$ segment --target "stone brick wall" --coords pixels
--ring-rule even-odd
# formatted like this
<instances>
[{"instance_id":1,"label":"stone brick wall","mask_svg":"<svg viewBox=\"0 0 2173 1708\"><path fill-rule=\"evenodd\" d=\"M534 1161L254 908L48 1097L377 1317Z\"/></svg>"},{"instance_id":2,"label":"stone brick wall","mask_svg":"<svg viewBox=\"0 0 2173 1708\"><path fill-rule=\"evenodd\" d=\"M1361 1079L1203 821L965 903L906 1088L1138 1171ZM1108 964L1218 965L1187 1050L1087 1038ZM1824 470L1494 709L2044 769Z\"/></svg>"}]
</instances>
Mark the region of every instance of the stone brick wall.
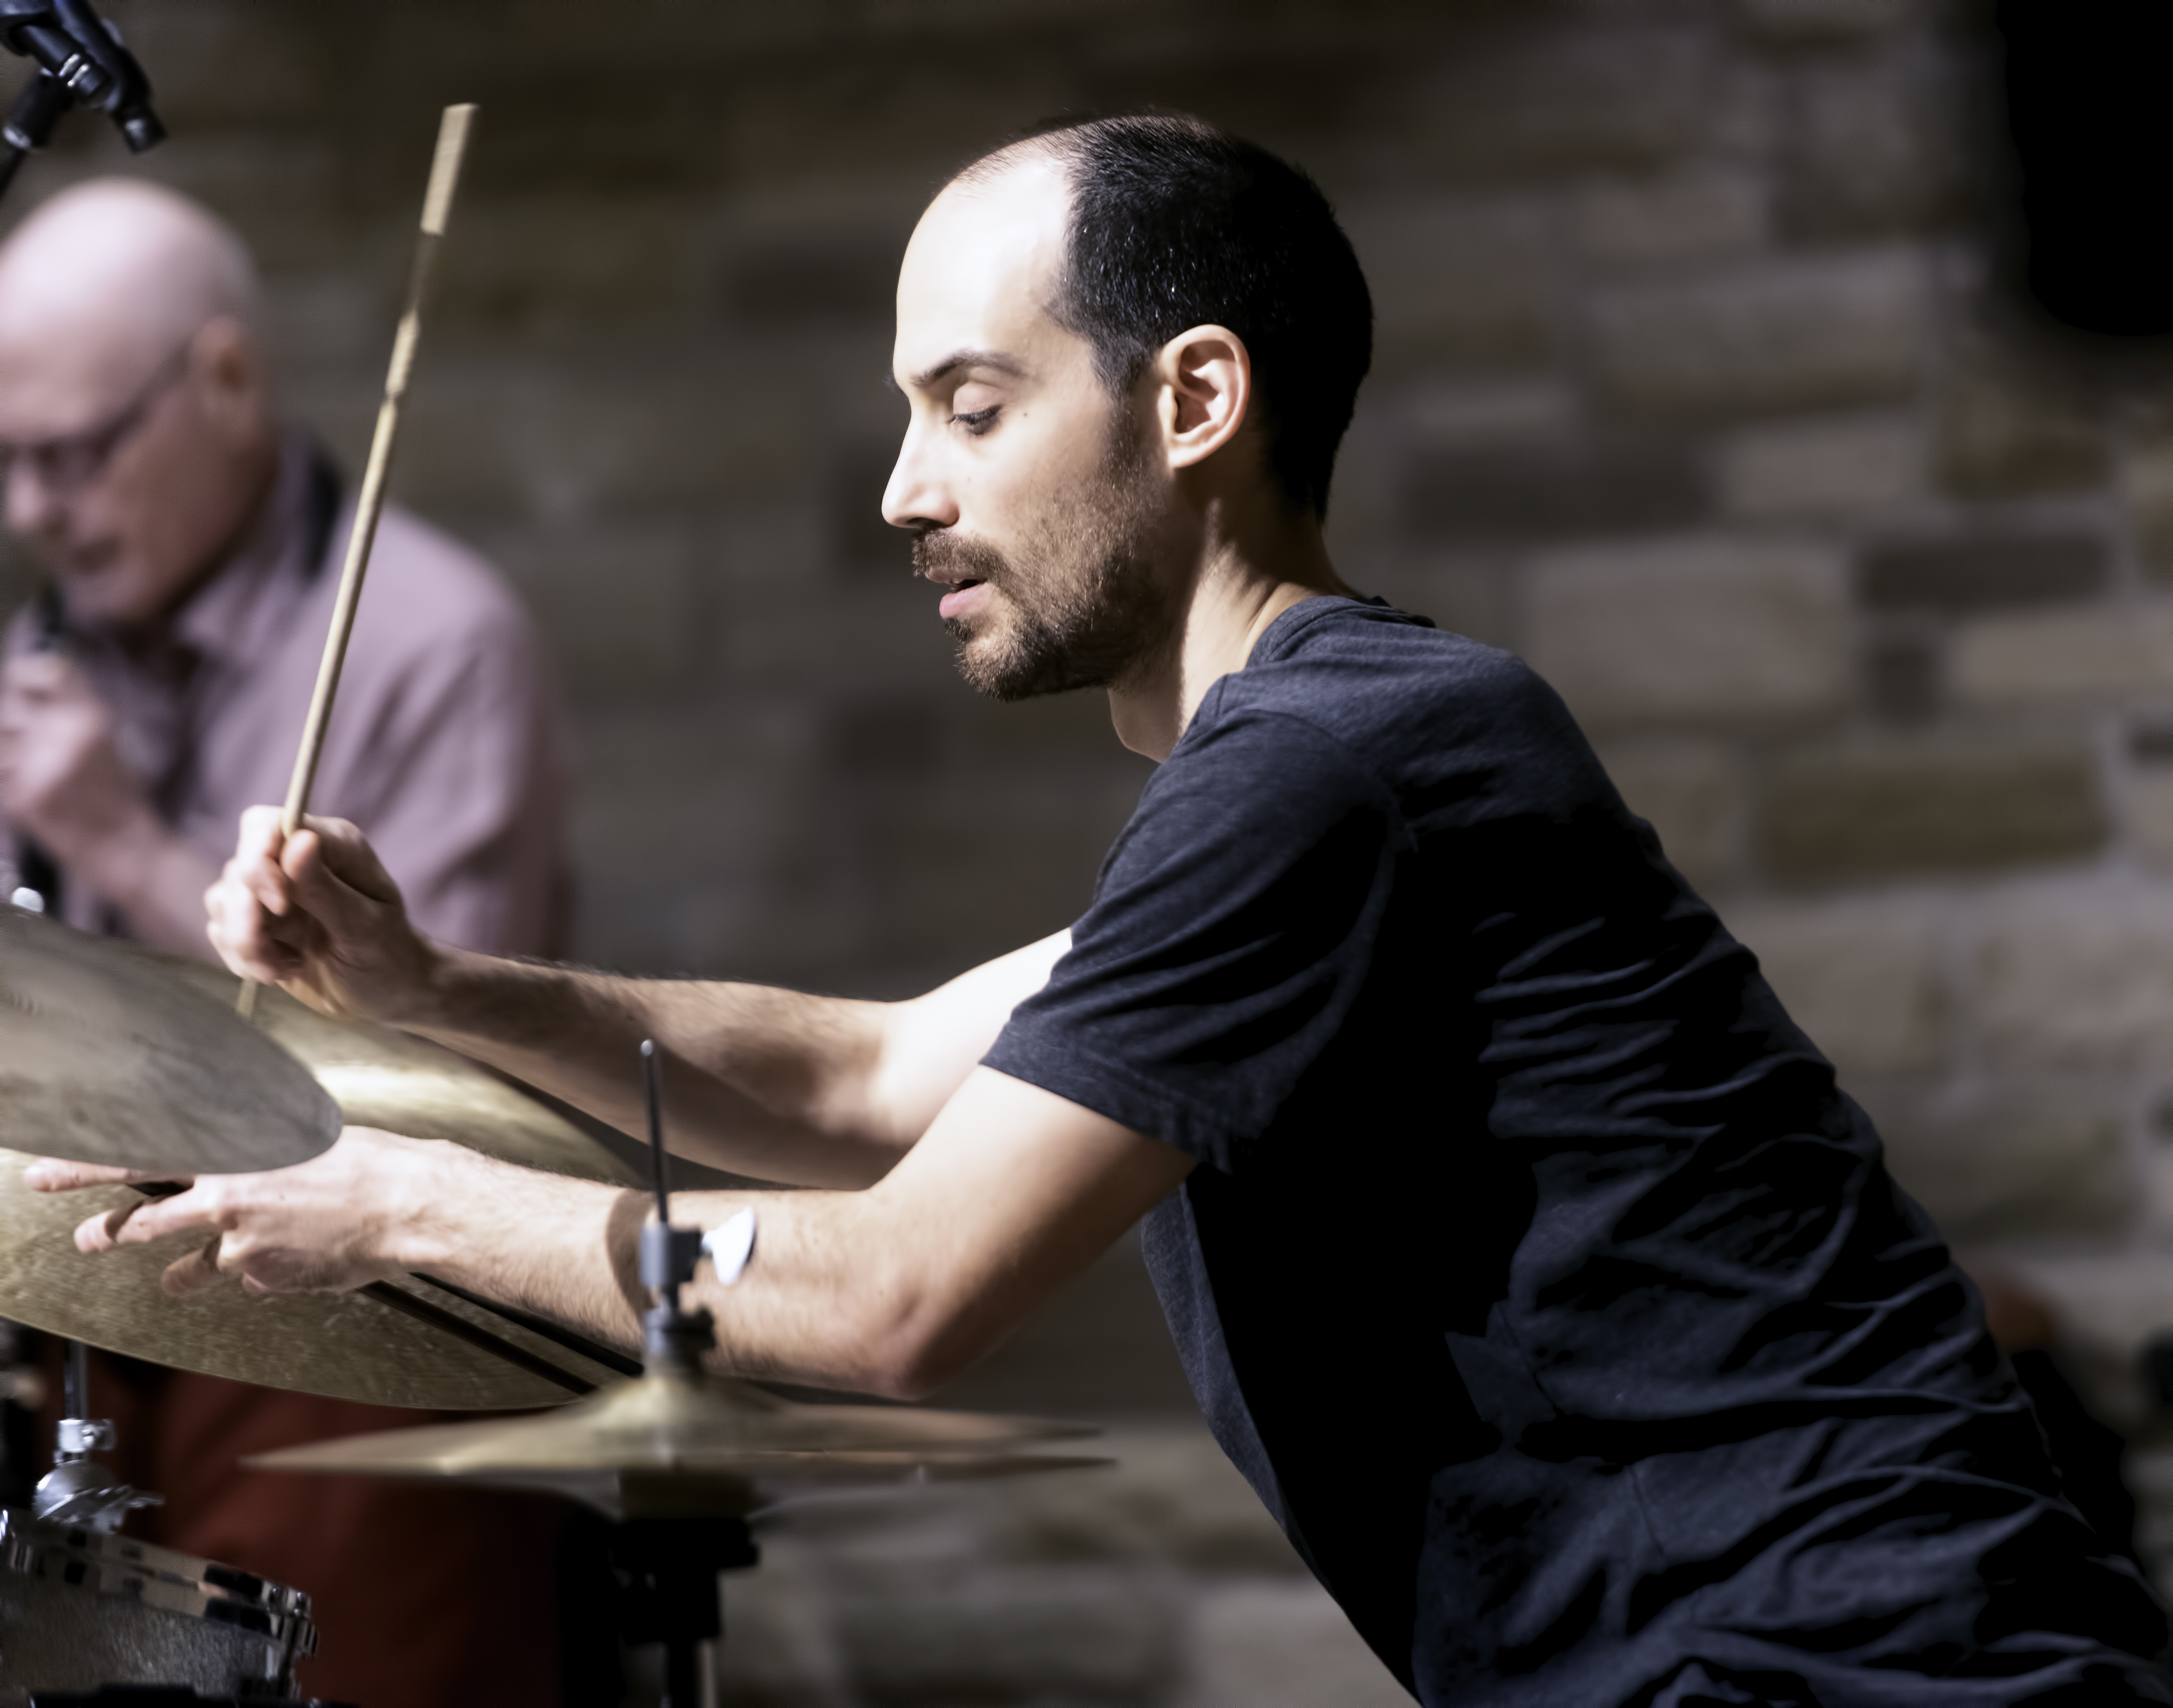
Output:
<instances>
[{"instance_id":1,"label":"stone brick wall","mask_svg":"<svg viewBox=\"0 0 2173 1708\"><path fill-rule=\"evenodd\" d=\"M946 0L716 4L114 0L162 92L175 140L143 164L233 217L265 258L289 395L349 464L359 462L437 105L475 98L485 111L396 489L500 557L544 620L578 705L584 757L581 952L599 962L898 993L1067 922L1144 778L1091 699L992 709L957 684L928 601L875 510L900 418L882 386L892 270L921 202L952 165L1023 121L1062 107L1153 101L1197 109L1305 161L1345 213L1379 304L1378 358L1341 465L1330 536L1351 579L1536 661L1583 719L1619 781L1883 1123L1899 1171L1971 1255L2024 1273L2058 1301L2095 1398L2137 1434L2151 1550L2173 1557L2173 1457L2129 1371L2137 1344L2173 1316L2173 442L2155 357L2093 348L2036 323L2003 284L2003 169L1990 8L1949 0ZM1213 1474L1127 1253L959 1396L1126 1418L1128 1468L1087 1492L988 1495L782 1532L731 1665L749 1702L1362 1702L1380 1670L1303 1634L1335 1630L1275 1538L1185 1504ZM10 213L67 176L125 163L81 118L62 153L26 172Z\"/></svg>"}]
</instances>

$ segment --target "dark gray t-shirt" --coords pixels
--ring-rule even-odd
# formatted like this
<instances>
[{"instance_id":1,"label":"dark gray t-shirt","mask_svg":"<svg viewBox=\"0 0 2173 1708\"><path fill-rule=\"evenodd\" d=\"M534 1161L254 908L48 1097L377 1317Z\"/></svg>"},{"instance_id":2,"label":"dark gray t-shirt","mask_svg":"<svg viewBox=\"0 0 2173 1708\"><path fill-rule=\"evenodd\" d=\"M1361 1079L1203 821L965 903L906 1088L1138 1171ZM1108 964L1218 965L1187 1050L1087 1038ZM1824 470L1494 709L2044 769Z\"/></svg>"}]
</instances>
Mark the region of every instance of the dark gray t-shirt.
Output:
<instances>
[{"instance_id":1,"label":"dark gray t-shirt","mask_svg":"<svg viewBox=\"0 0 2173 1708\"><path fill-rule=\"evenodd\" d=\"M2131 1566L2111 1560L2067 1505L1968 1287L1926 1219L1890 1182L1874 1133L1734 942L1628 812L1556 696L1518 661L1375 603L1318 597L1275 620L1243 670L1215 684L1106 860L1094 902L1045 989L1018 1008L986 1062L1195 1156L1202 1165L1146 1221L1146 1258L1197 1397L1219 1440L1381 1657L1428 1704L2007 1703L2078 1688L2093 1702L2173 1700L2153 1668L2165 1621Z\"/></svg>"}]
</instances>

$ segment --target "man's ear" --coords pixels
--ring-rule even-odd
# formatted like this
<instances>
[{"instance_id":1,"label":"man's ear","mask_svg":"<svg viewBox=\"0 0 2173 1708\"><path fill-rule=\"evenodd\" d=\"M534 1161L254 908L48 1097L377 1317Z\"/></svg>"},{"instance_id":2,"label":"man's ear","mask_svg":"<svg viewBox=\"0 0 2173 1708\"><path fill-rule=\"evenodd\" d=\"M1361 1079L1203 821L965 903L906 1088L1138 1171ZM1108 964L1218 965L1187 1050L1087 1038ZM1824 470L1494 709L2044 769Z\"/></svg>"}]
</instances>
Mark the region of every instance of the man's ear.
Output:
<instances>
[{"instance_id":1,"label":"man's ear","mask_svg":"<svg viewBox=\"0 0 2173 1708\"><path fill-rule=\"evenodd\" d=\"M1158 388L1158 417L1170 468L1191 467L1205 461L1236 437L1248 416L1252 398L1250 357L1242 339L1225 327L1209 325L1191 328L1164 345L1153 365Z\"/></svg>"},{"instance_id":2,"label":"man's ear","mask_svg":"<svg viewBox=\"0 0 2173 1708\"><path fill-rule=\"evenodd\" d=\"M196 337L191 358L207 382L203 391L208 407L222 418L252 419L260 405L264 380L262 356L249 330L232 316L221 315L206 323Z\"/></svg>"}]
</instances>

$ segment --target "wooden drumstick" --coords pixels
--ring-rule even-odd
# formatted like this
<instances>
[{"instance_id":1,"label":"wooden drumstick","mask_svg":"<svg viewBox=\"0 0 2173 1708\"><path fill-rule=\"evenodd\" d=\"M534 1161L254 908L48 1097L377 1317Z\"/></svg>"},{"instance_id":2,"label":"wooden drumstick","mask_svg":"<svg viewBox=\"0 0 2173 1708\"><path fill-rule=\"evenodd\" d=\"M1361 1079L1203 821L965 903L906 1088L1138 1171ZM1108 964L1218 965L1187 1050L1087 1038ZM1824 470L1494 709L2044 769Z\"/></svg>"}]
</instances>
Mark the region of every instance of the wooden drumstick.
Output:
<instances>
[{"instance_id":1,"label":"wooden drumstick","mask_svg":"<svg viewBox=\"0 0 2173 1708\"><path fill-rule=\"evenodd\" d=\"M283 832L291 838L304 822L384 500L387 474L420 335L421 313L439 245L445 234L477 106L461 103L443 110L403 313L396 331L388 374L345 553L335 607L283 809ZM253 1013L257 985L245 979L237 1000L237 1010L245 1019Z\"/></svg>"}]
</instances>

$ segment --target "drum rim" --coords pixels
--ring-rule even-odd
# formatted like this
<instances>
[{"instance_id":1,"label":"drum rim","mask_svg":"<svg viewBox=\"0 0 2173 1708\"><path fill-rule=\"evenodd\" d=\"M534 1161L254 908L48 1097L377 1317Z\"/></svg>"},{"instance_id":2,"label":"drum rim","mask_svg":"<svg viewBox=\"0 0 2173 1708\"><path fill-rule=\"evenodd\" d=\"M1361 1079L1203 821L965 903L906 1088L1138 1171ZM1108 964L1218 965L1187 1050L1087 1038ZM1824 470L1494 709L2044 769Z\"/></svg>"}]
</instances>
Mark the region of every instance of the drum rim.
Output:
<instances>
[{"instance_id":1,"label":"drum rim","mask_svg":"<svg viewBox=\"0 0 2173 1708\"><path fill-rule=\"evenodd\" d=\"M44 1520L18 1508L0 1507L0 1574L14 1574L137 1603L155 1610L236 1627L279 1646L294 1657L314 1654L316 1637L309 1594L250 1572L129 1537ZM213 1573L232 1577L223 1582Z\"/></svg>"}]
</instances>

